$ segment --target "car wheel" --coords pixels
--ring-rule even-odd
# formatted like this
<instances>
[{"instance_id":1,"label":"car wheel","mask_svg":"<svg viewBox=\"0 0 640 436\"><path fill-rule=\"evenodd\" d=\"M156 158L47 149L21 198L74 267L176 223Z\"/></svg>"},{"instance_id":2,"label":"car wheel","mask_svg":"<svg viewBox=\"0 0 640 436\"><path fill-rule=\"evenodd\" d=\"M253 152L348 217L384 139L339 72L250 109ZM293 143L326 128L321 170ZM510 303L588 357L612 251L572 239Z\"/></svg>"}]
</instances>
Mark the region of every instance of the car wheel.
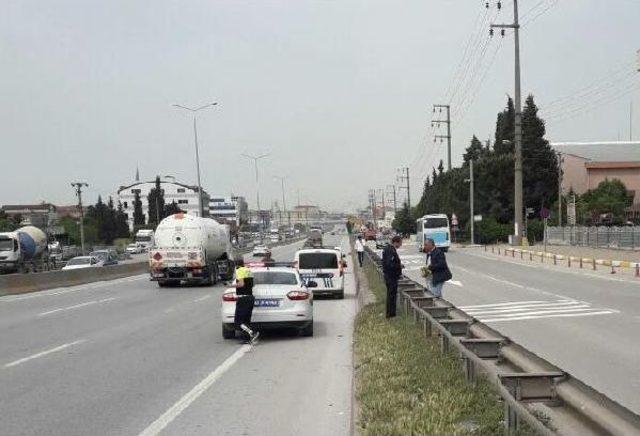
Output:
<instances>
[{"instance_id":1,"label":"car wheel","mask_svg":"<svg viewBox=\"0 0 640 436\"><path fill-rule=\"evenodd\" d=\"M235 337L235 328L231 325L232 326L224 324L222 326L222 335L224 339L234 339Z\"/></svg>"},{"instance_id":2,"label":"car wheel","mask_svg":"<svg viewBox=\"0 0 640 436\"><path fill-rule=\"evenodd\" d=\"M313 320L309 325L302 329L301 332L302 336L307 337L312 337L313 335Z\"/></svg>"},{"instance_id":3,"label":"car wheel","mask_svg":"<svg viewBox=\"0 0 640 436\"><path fill-rule=\"evenodd\" d=\"M334 298L339 299L344 299L344 290L342 290L334 294Z\"/></svg>"}]
</instances>

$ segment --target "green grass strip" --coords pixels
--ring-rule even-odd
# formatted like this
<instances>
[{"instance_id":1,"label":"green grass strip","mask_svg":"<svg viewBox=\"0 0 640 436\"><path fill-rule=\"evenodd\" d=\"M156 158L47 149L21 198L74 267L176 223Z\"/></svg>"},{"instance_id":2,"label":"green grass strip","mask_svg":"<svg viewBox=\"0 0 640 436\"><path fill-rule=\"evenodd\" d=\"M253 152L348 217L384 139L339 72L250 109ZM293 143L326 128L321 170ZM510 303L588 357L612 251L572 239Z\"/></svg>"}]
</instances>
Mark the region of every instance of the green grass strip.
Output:
<instances>
[{"instance_id":1,"label":"green grass strip","mask_svg":"<svg viewBox=\"0 0 640 436\"><path fill-rule=\"evenodd\" d=\"M377 298L377 303L366 306L357 316L355 331L356 395L359 406L358 433L365 435L496 435L505 434L502 424L503 414L503 405L492 387L483 379L472 385L466 381L458 359L452 354L442 355L436 338L427 338L418 326L402 315L390 320L386 320L384 306L385 290L373 268L370 264L365 270L369 285Z\"/></svg>"}]
</instances>

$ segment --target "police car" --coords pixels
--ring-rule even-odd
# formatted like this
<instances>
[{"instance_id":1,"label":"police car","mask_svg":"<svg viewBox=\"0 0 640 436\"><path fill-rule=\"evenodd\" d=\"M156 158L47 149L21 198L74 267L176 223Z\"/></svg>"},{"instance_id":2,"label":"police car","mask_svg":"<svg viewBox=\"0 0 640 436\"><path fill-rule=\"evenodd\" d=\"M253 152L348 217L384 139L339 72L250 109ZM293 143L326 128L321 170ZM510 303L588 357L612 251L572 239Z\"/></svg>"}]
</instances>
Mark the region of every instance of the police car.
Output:
<instances>
[{"instance_id":1,"label":"police car","mask_svg":"<svg viewBox=\"0 0 640 436\"><path fill-rule=\"evenodd\" d=\"M343 258L345 257L339 247L331 248L324 247L320 248L304 248L296 252L295 258L301 277L306 281L313 281L318 285L313 288L314 295L329 295L340 299L344 298L344 271L346 264Z\"/></svg>"},{"instance_id":2,"label":"police car","mask_svg":"<svg viewBox=\"0 0 640 436\"><path fill-rule=\"evenodd\" d=\"M313 281L304 282L293 263L274 262L268 266L262 263L249 263L245 265L251 270L254 280L253 293L255 300L251 323L251 329L263 330L271 328L297 328L303 336L313 336L313 294L309 289L316 285ZM222 334L225 339L231 339L235 337L235 331L234 320L237 297L233 287L223 293L221 313L222 325Z\"/></svg>"}]
</instances>

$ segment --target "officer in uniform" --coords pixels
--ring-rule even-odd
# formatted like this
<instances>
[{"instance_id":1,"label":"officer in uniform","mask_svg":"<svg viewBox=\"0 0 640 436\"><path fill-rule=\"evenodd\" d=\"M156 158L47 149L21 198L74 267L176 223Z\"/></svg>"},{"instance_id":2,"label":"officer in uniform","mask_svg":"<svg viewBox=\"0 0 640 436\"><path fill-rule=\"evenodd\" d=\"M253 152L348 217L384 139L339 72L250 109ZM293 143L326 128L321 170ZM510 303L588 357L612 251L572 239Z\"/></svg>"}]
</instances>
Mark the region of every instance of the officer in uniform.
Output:
<instances>
[{"instance_id":1,"label":"officer in uniform","mask_svg":"<svg viewBox=\"0 0 640 436\"><path fill-rule=\"evenodd\" d=\"M250 269L246 267L243 258L236 261L236 283L231 286L236 288L236 294L238 298L236 302L235 315L234 320L236 329L242 331L245 336L245 343L255 343L259 336L259 332L254 332L250 327L253 308L255 300L252 291L254 283L252 273Z\"/></svg>"}]
</instances>

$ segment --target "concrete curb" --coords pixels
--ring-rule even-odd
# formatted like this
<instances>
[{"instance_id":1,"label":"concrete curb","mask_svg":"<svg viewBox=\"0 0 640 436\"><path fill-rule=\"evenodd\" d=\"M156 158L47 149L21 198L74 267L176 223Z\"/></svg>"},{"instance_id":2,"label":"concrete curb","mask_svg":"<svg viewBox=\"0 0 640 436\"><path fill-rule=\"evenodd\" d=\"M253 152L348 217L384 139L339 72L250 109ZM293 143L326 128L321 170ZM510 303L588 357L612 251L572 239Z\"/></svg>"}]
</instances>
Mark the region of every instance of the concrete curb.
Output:
<instances>
[{"instance_id":1,"label":"concrete curb","mask_svg":"<svg viewBox=\"0 0 640 436\"><path fill-rule=\"evenodd\" d=\"M31 274L13 274L5 276L0 276L0 296L5 295L11 295L34 292L54 288L78 285L100 281L111 280L146 273L148 273L148 261L93 268L70 270L63 271L63 270L44 272Z\"/></svg>"},{"instance_id":2,"label":"concrete curb","mask_svg":"<svg viewBox=\"0 0 640 436\"><path fill-rule=\"evenodd\" d=\"M491 252L500 255L501 251L506 257L510 252L513 258L519 253L521 259L524 259L526 254L529 258L529 260L538 259L542 261L545 259L551 259L556 265L558 261L566 261L569 268L572 266L572 262L577 264L581 268L590 266L595 270L597 265L604 266L608 266L612 268L612 273L615 273L615 268L635 268L636 276L640 278L640 263L620 260L590 258L566 255L549 252L538 251L514 248L495 246L491 246ZM484 245L484 251L488 251L488 247Z\"/></svg>"}]
</instances>

